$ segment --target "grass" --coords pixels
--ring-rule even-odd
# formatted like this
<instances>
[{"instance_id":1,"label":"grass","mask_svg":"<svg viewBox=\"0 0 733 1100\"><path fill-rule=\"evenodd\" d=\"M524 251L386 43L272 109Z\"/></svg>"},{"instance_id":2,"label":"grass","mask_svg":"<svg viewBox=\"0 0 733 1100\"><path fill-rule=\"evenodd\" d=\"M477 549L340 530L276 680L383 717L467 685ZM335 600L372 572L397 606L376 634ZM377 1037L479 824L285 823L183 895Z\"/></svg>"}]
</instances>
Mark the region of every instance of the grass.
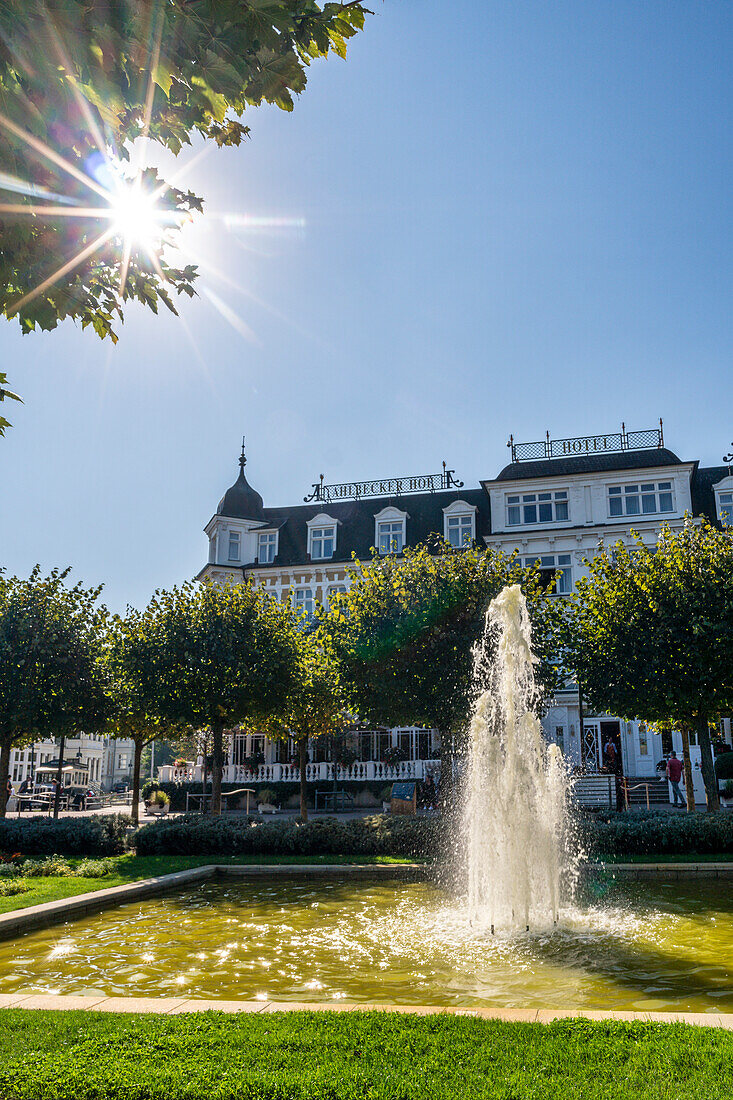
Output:
<instances>
[{"instance_id":1,"label":"grass","mask_svg":"<svg viewBox=\"0 0 733 1100\"><path fill-rule=\"evenodd\" d=\"M730 1098L733 1034L719 1029L657 1024L564 1020L545 1026L449 1016L413 1017L381 1012L238 1015L206 1013L177 1016L6 1010L0 1012L0 1095L9 1100L160 1100L409 1100L687 1100Z\"/></svg>"},{"instance_id":2,"label":"grass","mask_svg":"<svg viewBox=\"0 0 733 1100\"><path fill-rule=\"evenodd\" d=\"M139 856L128 854L112 858L115 865L114 873L101 878L65 877L32 877L27 880L32 888L26 893L0 898L0 914L89 892L116 886L138 880L167 874L213 863L234 865L291 864L315 865L322 864L379 864L398 865L411 862L409 860L378 856L374 857L320 855L310 856L257 855L247 856ZM76 867L82 860L70 858L68 862Z\"/></svg>"}]
</instances>

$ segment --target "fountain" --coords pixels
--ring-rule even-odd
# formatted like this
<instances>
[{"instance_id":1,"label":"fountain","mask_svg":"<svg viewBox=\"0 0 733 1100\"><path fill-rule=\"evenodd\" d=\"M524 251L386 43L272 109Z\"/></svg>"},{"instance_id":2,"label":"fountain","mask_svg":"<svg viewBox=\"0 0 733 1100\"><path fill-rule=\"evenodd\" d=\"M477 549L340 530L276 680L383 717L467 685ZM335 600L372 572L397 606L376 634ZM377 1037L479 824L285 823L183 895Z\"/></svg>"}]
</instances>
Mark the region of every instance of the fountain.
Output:
<instances>
[{"instance_id":1,"label":"fountain","mask_svg":"<svg viewBox=\"0 0 733 1100\"><path fill-rule=\"evenodd\" d=\"M558 923L561 881L566 862L568 776L558 746L546 744L539 719L533 711L537 698L529 616L519 585L504 588L488 607L483 636L476 647L474 671L477 696L470 727L465 828L467 837L469 910L472 924L494 929L536 928Z\"/></svg>"}]
</instances>

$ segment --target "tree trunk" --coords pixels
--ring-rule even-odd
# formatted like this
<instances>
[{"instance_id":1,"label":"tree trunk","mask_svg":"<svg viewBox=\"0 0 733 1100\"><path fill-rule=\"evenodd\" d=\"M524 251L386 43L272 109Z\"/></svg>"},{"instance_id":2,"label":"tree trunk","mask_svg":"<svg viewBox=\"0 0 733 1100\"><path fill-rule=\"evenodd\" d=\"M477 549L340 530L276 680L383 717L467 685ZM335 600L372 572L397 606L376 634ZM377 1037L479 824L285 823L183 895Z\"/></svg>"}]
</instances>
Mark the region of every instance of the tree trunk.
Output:
<instances>
[{"instance_id":1,"label":"tree trunk","mask_svg":"<svg viewBox=\"0 0 733 1100\"><path fill-rule=\"evenodd\" d=\"M61 788L63 771L63 767L65 743L65 735L61 735L59 743L59 758L56 776L56 787L54 799L53 814L54 820L58 819L60 806Z\"/></svg>"},{"instance_id":2,"label":"tree trunk","mask_svg":"<svg viewBox=\"0 0 733 1100\"><path fill-rule=\"evenodd\" d=\"M5 818L7 809L8 795L7 787L9 775L11 755L11 742L8 740L2 742L2 746L0 750L0 819Z\"/></svg>"},{"instance_id":3,"label":"tree trunk","mask_svg":"<svg viewBox=\"0 0 733 1100\"><path fill-rule=\"evenodd\" d=\"M133 825L137 827L139 823L140 778L141 759L143 746L141 741L134 739L134 758L132 782L132 799L131 820Z\"/></svg>"},{"instance_id":4,"label":"tree trunk","mask_svg":"<svg viewBox=\"0 0 733 1100\"><path fill-rule=\"evenodd\" d=\"M211 815L221 815L221 798L223 767L223 727L222 723L216 723L212 728L213 751L211 785Z\"/></svg>"},{"instance_id":5,"label":"tree trunk","mask_svg":"<svg viewBox=\"0 0 733 1100\"><path fill-rule=\"evenodd\" d=\"M701 769L707 797L707 812L717 812L720 808L718 785L713 758L712 747L710 739L707 714L699 714L695 721L697 735L701 753Z\"/></svg>"},{"instance_id":6,"label":"tree trunk","mask_svg":"<svg viewBox=\"0 0 733 1100\"><path fill-rule=\"evenodd\" d=\"M307 770L308 756L307 752L308 740L307 736L298 738L299 768L300 806L300 816L303 821L308 821L307 790Z\"/></svg>"},{"instance_id":7,"label":"tree trunk","mask_svg":"<svg viewBox=\"0 0 733 1100\"><path fill-rule=\"evenodd\" d=\"M689 728L686 723L682 723L680 729L682 740L683 763L685 782L687 806L687 813L694 813L696 809L695 800L690 753Z\"/></svg>"}]
</instances>

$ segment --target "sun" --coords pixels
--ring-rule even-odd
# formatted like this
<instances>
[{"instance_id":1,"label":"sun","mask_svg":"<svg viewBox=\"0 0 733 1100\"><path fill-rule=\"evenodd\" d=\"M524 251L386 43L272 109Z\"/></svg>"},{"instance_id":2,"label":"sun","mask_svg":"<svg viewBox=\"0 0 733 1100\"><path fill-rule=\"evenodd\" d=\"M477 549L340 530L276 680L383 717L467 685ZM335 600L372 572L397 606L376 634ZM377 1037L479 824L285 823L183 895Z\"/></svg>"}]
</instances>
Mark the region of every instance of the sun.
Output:
<instances>
[{"instance_id":1,"label":"sun","mask_svg":"<svg viewBox=\"0 0 733 1100\"><path fill-rule=\"evenodd\" d=\"M110 199L110 222L114 235L121 237L126 248L135 248L155 253L161 249L167 221L166 213L158 206L158 194L146 192L141 186L139 181L128 182L124 181L116 188Z\"/></svg>"}]
</instances>

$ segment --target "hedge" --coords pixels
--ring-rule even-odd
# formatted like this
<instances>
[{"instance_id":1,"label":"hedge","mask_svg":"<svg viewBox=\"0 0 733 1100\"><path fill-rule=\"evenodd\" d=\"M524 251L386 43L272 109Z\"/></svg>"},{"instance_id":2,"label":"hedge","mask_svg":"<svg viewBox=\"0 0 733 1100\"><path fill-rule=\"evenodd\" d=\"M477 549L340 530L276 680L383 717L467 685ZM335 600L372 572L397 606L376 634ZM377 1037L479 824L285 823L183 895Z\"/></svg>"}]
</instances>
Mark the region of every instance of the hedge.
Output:
<instances>
[{"instance_id":1,"label":"hedge","mask_svg":"<svg viewBox=\"0 0 733 1100\"><path fill-rule=\"evenodd\" d=\"M320 818L303 824L291 819L265 822L258 818L204 817L189 815L176 819L163 820L141 827L134 838L139 855L168 854L213 855L321 855L380 855L424 859L440 859L453 850L450 825L439 817L408 817L381 815L355 819ZM651 811L578 816L577 830L583 850L591 860L614 856L674 854L733 854L733 814L723 813L711 815Z\"/></svg>"},{"instance_id":2,"label":"hedge","mask_svg":"<svg viewBox=\"0 0 733 1100\"><path fill-rule=\"evenodd\" d=\"M127 850L130 818L123 815L101 815L79 818L21 818L0 820L0 852L11 854L19 852L25 855L103 856L122 854Z\"/></svg>"},{"instance_id":3,"label":"hedge","mask_svg":"<svg viewBox=\"0 0 733 1100\"><path fill-rule=\"evenodd\" d=\"M599 814L579 819L579 833L584 849L590 858L629 855L683 854L689 855L733 853L733 814L724 811L717 814L676 812L642 811L642 812Z\"/></svg>"},{"instance_id":4,"label":"hedge","mask_svg":"<svg viewBox=\"0 0 733 1100\"><path fill-rule=\"evenodd\" d=\"M217 855L271 854L314 855L319 854L382 855L425 859L445 849L440 840L447 837L447 828L438 818L392 817L385 815L348 819L320 818L303 824L292 819L266 822L251 818L201 817L197 815L186 815L177 819L163 820L142 826L134 836L138 855L168 854Z\"/></svg>"},{"instance_id":5,"label":"hedge","mask_svg":"<svg viewBox=\"0 0 733 1100\"><path fill-rule=\"evenodd\" d=\"M715 758L715 767L716 777L720 780L725 780L733 778L733 751L723 753Z\"/></svg>"}]
</instances>

